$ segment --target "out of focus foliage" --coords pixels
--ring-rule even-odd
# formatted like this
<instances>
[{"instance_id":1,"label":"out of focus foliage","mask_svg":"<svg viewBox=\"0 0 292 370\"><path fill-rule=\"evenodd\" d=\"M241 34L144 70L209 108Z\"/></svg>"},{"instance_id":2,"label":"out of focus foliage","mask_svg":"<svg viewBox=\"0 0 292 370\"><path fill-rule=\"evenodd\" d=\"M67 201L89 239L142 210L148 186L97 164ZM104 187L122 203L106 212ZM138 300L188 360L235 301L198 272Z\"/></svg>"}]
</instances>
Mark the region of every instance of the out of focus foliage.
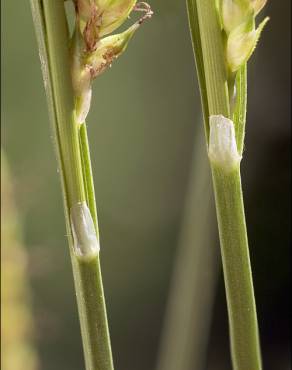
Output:
<instances>
[{"instance_id":1,"label":"out of focus foliage","mask_svg":"<svg viewBox=\"0 0 292 370\"><path fill-rule=\"evenodd\" d=\"M1 151L1 255L1 368L4 370L36 370L38 361L31 339L32 338L33 320L29 302L29 291L27 275L27 256L21 238L21 233L19 225L19 218L14 204L13 193L10 174L4 153Z\"/></svg>"}]
</instances>

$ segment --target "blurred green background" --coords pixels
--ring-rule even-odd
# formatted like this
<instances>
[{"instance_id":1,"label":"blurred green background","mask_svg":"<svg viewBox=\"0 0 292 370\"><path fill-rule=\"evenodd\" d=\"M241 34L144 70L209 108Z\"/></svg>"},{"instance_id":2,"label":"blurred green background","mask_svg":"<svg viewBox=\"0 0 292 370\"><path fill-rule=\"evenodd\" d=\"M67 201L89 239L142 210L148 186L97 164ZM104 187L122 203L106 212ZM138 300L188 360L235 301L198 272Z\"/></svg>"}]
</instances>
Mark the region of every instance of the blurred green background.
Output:
<instances>
[{"instance_id":1,"label":"blurred green background","mask_svg":"<svg viewBox=\"0 0 292 370\"><path fill-rule=\"evenodd\" d=\"M184 1L152 1L151 5L156 15L135 36L125 54L103 75L94 83L93 107L89 115L88 123L95 179L102 244L101 254L109 321L115 363L118 370L154 370L170 281L182 218L195 140L202 130L200 102ZM3 0L1 4L2 16L2 84L2 147L6 154L13 180L15 202L21 218L23 240L28 256L27 270L31 293L31 308L35 328L33 340L39 360L41 370L79 370L84 368L78 321L63 214L62 201L36 42L28 0L16 2ZM264 365L266 370L290 370L289 334L290 242L290 106L291 102L290 79L290 0L269 1L265 11L271 19L263 34L249 67L249 93L247 135L242 171L251 254L261 335ZM230 370L227 318L223 284L220 276L213 315L206 370Z\"/></svg>"}]
</instances>

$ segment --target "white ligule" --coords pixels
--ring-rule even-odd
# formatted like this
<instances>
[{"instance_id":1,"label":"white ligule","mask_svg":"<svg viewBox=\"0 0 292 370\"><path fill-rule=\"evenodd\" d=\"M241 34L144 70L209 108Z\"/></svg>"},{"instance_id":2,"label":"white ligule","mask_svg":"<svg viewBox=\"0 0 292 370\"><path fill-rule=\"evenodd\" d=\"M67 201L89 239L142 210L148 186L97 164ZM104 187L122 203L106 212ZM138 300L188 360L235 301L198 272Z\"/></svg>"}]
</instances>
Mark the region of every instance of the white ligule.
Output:
<instances>
[{"instance_id":1,"label":"white ligule","mask_svg":"<svg viewBox=\"0 0 292 370\"><path fill-rule=\"evenodd\" d=\"M224 167L225 170L231 170L235 167L240 163L241 157L238 153L235 135L234 124L231 120L221 115L213 115L209 117L210 130L209 143L208 153L210 161L215 164L221 167Z\"/></svg>"},{"instance_id":2,"label":"white ligule","mask_svg":"<svg viewBox=\"0 0 292 370\"><path fill-rule=\"evenodd\" d=\"M94 225L90 211L85 202L80 202L73 206L70 211L70 218L74 244L74 253L81 257L91 257L97 255L100 249L99 242L96 234Z\"/></svg>"}]
</instances>

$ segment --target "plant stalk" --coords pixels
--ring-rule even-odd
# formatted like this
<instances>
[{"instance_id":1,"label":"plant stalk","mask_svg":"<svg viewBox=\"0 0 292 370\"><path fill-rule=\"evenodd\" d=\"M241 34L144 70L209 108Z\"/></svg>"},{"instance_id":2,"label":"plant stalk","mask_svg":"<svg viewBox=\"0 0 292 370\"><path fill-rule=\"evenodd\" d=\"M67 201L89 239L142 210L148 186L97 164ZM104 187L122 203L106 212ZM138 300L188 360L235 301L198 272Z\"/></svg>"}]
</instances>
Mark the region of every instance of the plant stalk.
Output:
<instances>
[{"instance_id":1,"label":"plant stalk","mask_svg":"<svg viewBox=\"0 0 292 370\"><path fill-rule=\"evenodd\" d=\"M94 223L97 235L99 233L98 226L97 213L95 195L95 191L94 186L92 169L91 162L89 146L86 123L80 124L79 132L80 144L82 161L82 165L85 185L86 191L86 195L87 203L91 213Z\"/></svg>"},{"instance_id":2,"label":"plant stalk","mask_svg":"<svg viewBox=\"0 0 292 370\"><path fill-rule=\"evenodd\" d=\"M253 369L261 369L261 361L256 310L248 245L242 192L240 171L239 166L231 172L227 173L222 169L212 165L212 172L217 212L217 216L221 248L229 320L231 343L231 352L234 369L242 370Z\"/></svg>"},{"instance_id":3,"label":"plant stalk","mask_svg":"<svg viewBox=\"0 0 292 370\"><path fill-rule=\"evenodd\" d=\"M230 170L210 160L215 198L225 284L228 312L232 362L234 370L261 370L261 360L256 310L248 246L239 164ZM215 1L211 0L187 0L190 27L199 79L203 109L205 117L206 133L210 133L209 117L213 115L222 115L227 118L233 119L239 155L242 155L245 123L246 95L246 67L242 68L237 79L238 95L234 113L231 118L228 91L228 87L224 55L223 43ZM210 137L206 136L207 144ZM193 31L199 28L199 32Z\"/></svg>"},{"instance_id":4,"label":"plant stalk","mask_svg":"<svg viewBox=\"0 0 292 370\"><path fill-rule=\"evenodd\" d=\"M69 243L81 329L86 370L113 370L113 365L102 280L100 268L98 231L94 190L88 142L85 123L80 127L76 124L74 108L74 99L70 71L69 40L68 26L63 1L57 0L31 0L31 4L34 22L39 46L42 69L53 130L58 163L61 175L66 225Z\"/></svg>"}]
</instances>

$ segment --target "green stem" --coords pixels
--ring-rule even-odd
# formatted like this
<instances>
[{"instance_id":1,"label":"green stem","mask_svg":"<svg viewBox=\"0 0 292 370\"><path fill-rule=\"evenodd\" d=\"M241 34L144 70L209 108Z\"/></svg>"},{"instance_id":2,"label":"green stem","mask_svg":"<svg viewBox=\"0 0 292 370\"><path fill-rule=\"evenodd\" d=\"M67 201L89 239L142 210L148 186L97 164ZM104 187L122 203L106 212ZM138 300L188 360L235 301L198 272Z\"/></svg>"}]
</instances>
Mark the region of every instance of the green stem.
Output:
<instances>
[{"instance_id":1,"label":"green stem","mask_svg":"<svg viewBox=\"0 0 292 370\"><path fill-rule=\"evenodd\" d=\"M214 189L222 259L224 270L224 276L229 317L230 338L233 366L235 370L261 370L260 350L258 334L256 311L250 264L241 185L239 164L230 170L223 166L218 166L211 162ZM243 146L245 123L246 93L246 68L242 68L236 82L239 98L236 103L234 115L230 117L230 110L227 78L224 58L223 41L216 8L214 0L187 0L192 34L192 39L196 40L199 36L199 41L193 42L195 54L199 44L202 50L195 56L196 60L203 59L203 64L196 63L197 69L204 68L203 72L198 69L198 75L206 78L202 83L199 77L200 89L206 89L207 93L201 93L202 97L207 96L207 101L202 106L207 107L209 115L222 115L234 119L236 138L239 153L241 156ZM199 32L193 33L197 26Z\"/></svg>"},{"instance_id":2,"label":"green stem","mask_svg":"<svg viewBox=\"0 0 292 370\"><path fill-rule=\"evenodd\" d=\"M245 63L238 72L236 79L236 101L235 108L233 116L233 120L235 128L235 132L237 144L238 151L240 155L242 155L244 146L245 127L246 119L247 92L247 66Z\"/></svg>"},{"instance_id":3,"label":"green stem","mask_svg":"<svg viewBox=\"0 0 292 370\"><path fill-rule=\"evenodd\" d=\"M231 343L231 350L234 369L243 370L254 370L261 369L261 361L256 310L249 254L241 184L240 171L239 167L228 173L213 165L212 170L216 204L224 274L229 319Z\"/></svg>"},{"instance_id":4,"label":"green stem","mask_svg":"<svg viewBox=\"0 0 292 370\"><path fill-rule=\"evenodd\" d=\"M226 72L224 60L224 54L220 27L215 6L215 1L211 0L197 0L196 5L194 0L190 0L193 4L193 6L197 6L197 19L200 31L201 43L205 81L209 111L209 115L216 115L221 114L228 118L230 114L229 102L228 85L226 78ZM193 37L197 37L194 34Z\"/></svg>"},{"instance_id":5,"label":"green stem","mask_svg":"<svg viewBox=\"0 0 292 370\"><path fill-rule=\"evenodd\" d=\"M84 181L86 185L87 192L87 202L93 219L97 234L98 234L98 225L97 214L94 185L92 169L91 162L87 132L86 124L85 122L80 125L79 134L80 138L80 142L82 161L84 177Z\"/></svg>"},{"instance_id":6,"label":"green stem","mask_svg":"<svg viewBox=\"0 0 292 370\"><path fill-rule=\"evenodd\" d=\"M114 370L112 357L110 339L106 315L106 309L101 275L99 255L98 254L87 259L79 255L73 262L75 269L76 277L75 281L82 336L85 360L87 370Z\"/></svg>"},{"instance_id":7,"label":"green stem","mask_svg":"<svg viewBox=\"0 0 292 370\"><path fill-rule=\"evenodd\" d=\"M67 230L70 249L80 322L85 360L87 370L113 370L113 365L102 282L100 269L96 209L90 158L85 125L80 132L75 120L73 92L70 73L69 40L67 21L63 1L57 0L31 0L32 11L40 52L41 62L56 146L57 157L62 181L62 189ZM90 213L83 213L87 208L87 200Z\"/></svg>"},{"instance_id":8,"label":"green stem","mask_svg":"<svg viewBox=\"0 0 292 370\"><path fill-rule=\"evenodd\" d=\"M197 6L193 0L187 0L187 8L188 14L189 26L191 33L192 42L194 55L195 59L197 73L200 90L201 101L204 123L205 133L207 144L209 140L209 113L207 92L205 75L203 58L201 41L199 24L193 20L198 20Z\"/></svg>"},{"instance_id":9,"label":"green stem","mask_svg":"<svg viewBox=\"0 0 292 370\"><path fill-rule=\"evenodd\" d=\"M78 128L75 123L74 116L74 103L70 73L68 42L68 35L67 24L65 15L64 6L60 1L40 1L43 5L44 18L46 33L46 43L48 50L48 59L52 90L56 114L57 124L57 128L59 135L59 141L61 156L63 160L63 169L65 180L68 205L69 209L75 204L85 200L85 194L80 153L78 134Z\"/></svg>"}]
</instances>

